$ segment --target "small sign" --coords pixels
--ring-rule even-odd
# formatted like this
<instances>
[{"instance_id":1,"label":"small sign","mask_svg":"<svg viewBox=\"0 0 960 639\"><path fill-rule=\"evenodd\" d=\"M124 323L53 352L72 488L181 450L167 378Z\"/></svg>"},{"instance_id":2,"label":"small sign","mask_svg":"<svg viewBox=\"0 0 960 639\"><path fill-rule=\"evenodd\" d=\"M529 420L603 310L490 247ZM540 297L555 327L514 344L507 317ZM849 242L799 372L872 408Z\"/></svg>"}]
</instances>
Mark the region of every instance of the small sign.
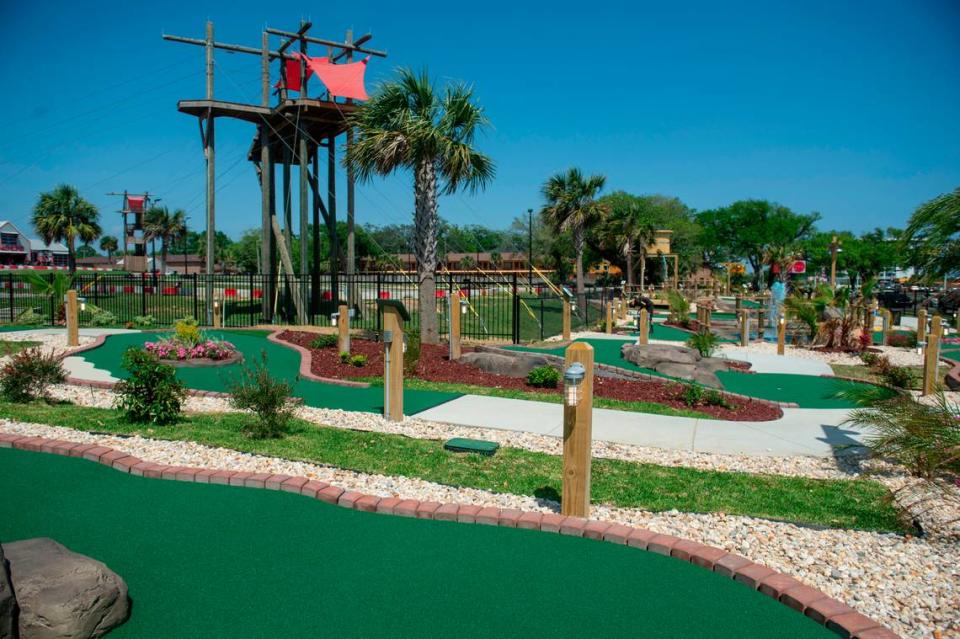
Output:
<instances>
[{"instance_id":1,"label":"small sign","mask_svg":"<svg viewBox=\"0 0 960 639\"><path fill-rule=\"evenodd\" d=\"M794 261L789 270L789 274L806 274L806 263L803 259Z\"/></svg>"}]
</instances>

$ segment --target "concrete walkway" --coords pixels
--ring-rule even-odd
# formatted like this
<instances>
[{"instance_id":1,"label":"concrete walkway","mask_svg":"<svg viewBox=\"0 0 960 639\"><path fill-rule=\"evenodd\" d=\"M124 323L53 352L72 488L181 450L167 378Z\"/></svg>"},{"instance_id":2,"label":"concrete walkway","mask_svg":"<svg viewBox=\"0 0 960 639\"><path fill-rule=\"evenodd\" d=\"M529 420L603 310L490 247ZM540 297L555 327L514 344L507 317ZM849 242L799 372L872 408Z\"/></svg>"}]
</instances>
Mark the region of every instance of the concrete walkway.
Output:
<instances>
[{"instance_id":1,"label":"concrete walkway","mask_svg":"<svg viewBox=\"0 0 960 639\"><path fill-rule=\"evenodd\" d=\"M836 446L860 445L863 432L857 429L839 426L849 413L845 410L811 409L784 409L784 416L780 420L765 422L748 422L699 419L600 409L594 409L592 438L609 442L699 452L734 454L792 456L834 456ZM468 395L414 415L418 418L470 426L534 433L562 437L562 405L523 400Z\"/></svg>"},{"instance_id":2,"label":"concrete walkway","mask_svg":"<svg viewBox=\"0 0 960 639\"><path fill-rule=\"evenodd\" d=\"M833 371L829 364L820 360L804 358L787 355L782 356L770 353L764 353L750 350L749 347L731 346L725 346L715 356L717 357L749 362L751 366L751 371L757 373L772 373L821 376L825 375L834 376Z\"/></svg>"}]
</instances>

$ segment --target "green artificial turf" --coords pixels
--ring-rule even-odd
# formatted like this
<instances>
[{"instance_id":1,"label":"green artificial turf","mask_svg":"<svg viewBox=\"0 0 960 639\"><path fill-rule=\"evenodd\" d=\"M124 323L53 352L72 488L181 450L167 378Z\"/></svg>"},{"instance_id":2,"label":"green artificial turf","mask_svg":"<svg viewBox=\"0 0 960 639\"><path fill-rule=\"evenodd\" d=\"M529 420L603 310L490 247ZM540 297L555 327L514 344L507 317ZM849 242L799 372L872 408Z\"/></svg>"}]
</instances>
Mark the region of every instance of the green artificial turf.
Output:
<instances>
[{"instance_id":1,"label":"green artificial turf","mask_svg":"<svg viewBox=\"0 0 960 639\"><path fill-rule=\"evenodd\" d=\"M559 456L506 447L493 458L445 452L442 441L415 439L393 434L346 430L293 420L284 438L256 440L244 436L241 431L252 416L238 413L194 414L169 427L153 427L127 423L116 410L41 403L15 404L0 402L0 417L85 430L200 443L209 446L298 461L306 461L373 474L410 477L447 485L560 500L562 460ZM833 527L894 531L903 529L894 509L888 504L888 492L880 483L869 480L823 480L670 467L597 457L593 460L592 497L593 502L654 511L719 512Z\"/></svg>"},{"instance_id":2,"label":"green artificial turf","mask_svg":"<svg viewBox=\"0 0 960 639\"><path fill-rule=\"evenodd\" d=\"M126 580L133 603L131 619L109 637L430 637L510 635L543 636L748 637L810 638L834 636L806 617L743 585L679 560L615 544L524 530L413 519L352 511L284 492L133 477L85 460L5 449L0 450L0 486L5 516L0 519L0 538L5 542L44 535L104 563Z\"/></svg>"},{"instance_id":3,"label":"green artificial turf","mask_svg":"<svg viewBox=\"0 0 960 639\"><path fill-rule=\"evenodd\" d=\"M242 352L246 363L258 360L265 352L269 370L274 376L288 380L294 385L294 395L302 398L307 405L335 409L381 413L383 409L383 388L359 388L321 383L305 379L297 379L300 365L300 355L296 350L266 340L266 331L205 331L206 335L230 341ZM116 377L125 379L126 375L120 364L123 352L131 346L141 347L146 341L155 341L167 335L163 333L131 333L109 336L103 345L98 348L82 353L82 357L98 368L110 371ZM231 379L236 377L242 364L234 364L222 367L177 368L177 375L190 389L227 392ZM425 390L404 390L404 413L411 415L436 406L456 398L460 394Z\"/></svg>"}]
</instances>

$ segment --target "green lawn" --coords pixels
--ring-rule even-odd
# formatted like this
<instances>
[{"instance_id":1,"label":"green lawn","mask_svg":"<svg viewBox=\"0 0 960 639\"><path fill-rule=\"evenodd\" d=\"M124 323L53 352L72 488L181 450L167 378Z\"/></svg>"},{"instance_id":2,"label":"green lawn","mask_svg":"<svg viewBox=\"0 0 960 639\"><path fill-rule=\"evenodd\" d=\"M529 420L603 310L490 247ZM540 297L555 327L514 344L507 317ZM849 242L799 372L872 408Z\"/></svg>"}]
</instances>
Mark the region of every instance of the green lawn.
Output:
<instances>
[{"instance_id":1,"label":"green lawn","mask_svg":"<svg viewBox=\"0 0 960 639\"><path fill-rule=\"evenodd\" d=\"M680 560L611 543L505 527L460 524L361 512L278 491L150 479L129 475L86 460L2 448L0 456L0 489L5 507L0 523L0 539L7 541L43 536L54 538L72 550L100 560L126 580L133 603L130 620L109 634L111 639L206 637L488 637L492 635L569 637L596 636L726 639L775 636L784 639L828 638L835 635L798 612L728 578Z\"/></svg>"},{"instance_id":2,"label":"green lawn","mask_svg":"<svg viewBox=\"0 0 960 639\"><path fill-rule=\"evenodd\" d=\"M13 355L23 350L40 345L40 342L34 341L24 341L0 340L0 357Z\"/></svg>"},{"instance_id":3,"label":"green lawn","mask_svg":"<svg viewBox=\"0 0 960 639\"><path fill-rule=\"evenodd\" d=\"M252 440L240 433L247 416L239 414L195 414L174 426L151 428L124 422L117 411L65 405L30 404L19 405L0 402L0 417L56 425L88 431L141 435L153 438L187 441L294 460L304 460L369 473L413 477L443 484L559 500L562 458L515 448L503 448L493 457L445 452L440 441L414 439L397 435L323 427L296 420L289 435L282 439ZM831 527L898 531L903 529L886 498L888 490L873 480L823 480L677 468L598 458L593 460L592 497L594 502L656 511L719 512L793 521Z\"/></svg>"}]
</instances>

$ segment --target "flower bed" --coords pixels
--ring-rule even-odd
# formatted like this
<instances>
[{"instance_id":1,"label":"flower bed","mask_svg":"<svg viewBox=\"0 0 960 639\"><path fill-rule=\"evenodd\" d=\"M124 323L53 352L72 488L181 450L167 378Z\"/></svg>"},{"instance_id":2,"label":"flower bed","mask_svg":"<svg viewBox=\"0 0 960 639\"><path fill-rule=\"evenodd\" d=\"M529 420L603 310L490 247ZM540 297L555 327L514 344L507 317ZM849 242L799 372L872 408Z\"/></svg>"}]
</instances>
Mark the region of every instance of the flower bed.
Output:
<instances>
[{"instance_id":1,"label":"flower bed","mask_svg":"<svg viewBox=\"0 0 960 639\"><path fill-rule=\"evenodd\" d=\"M428 381L456 383L548 394L560 394L563 388L539 388L528 385L524 379L490 373L471 365L447 359L447 346L422 344L420 357L413 376ZM342 362L337 348L313 348L310 343L317 337L316 333L297 331L284 331L278 335L280 340L299 345L311 352L311 372L322 377L347 379L360 377L383 376L383 344L368 340L352 339L351 353L366 355L366 366L358 367ZM684 385L667 380L625 380L596 376L594 380L594 394L599 397L630 402L649 402L680 409L691 409L681 398ZM778 408L767 403L735 400L732 408L703 404L696 405L693 409L717 418L741 421L766 421L779 418L781 413ZM463 352L472 352L471 348L464 348Z\"/></svg>"},{"instance_id":2,"label":"flower bed","mask_svg":"<svg viewBox=\"0 0 960 639\"><path fill-rule=\"evenodd\" d=\"M208 338L194 344L182 340L176 337L154 342L146 342L144 347L146 351L154 354L160 359L168 363L176 364L199 365L208 364L223 365L232 363L240 359L240 354L232 343Z\"/></svg>"}]
</instances>

